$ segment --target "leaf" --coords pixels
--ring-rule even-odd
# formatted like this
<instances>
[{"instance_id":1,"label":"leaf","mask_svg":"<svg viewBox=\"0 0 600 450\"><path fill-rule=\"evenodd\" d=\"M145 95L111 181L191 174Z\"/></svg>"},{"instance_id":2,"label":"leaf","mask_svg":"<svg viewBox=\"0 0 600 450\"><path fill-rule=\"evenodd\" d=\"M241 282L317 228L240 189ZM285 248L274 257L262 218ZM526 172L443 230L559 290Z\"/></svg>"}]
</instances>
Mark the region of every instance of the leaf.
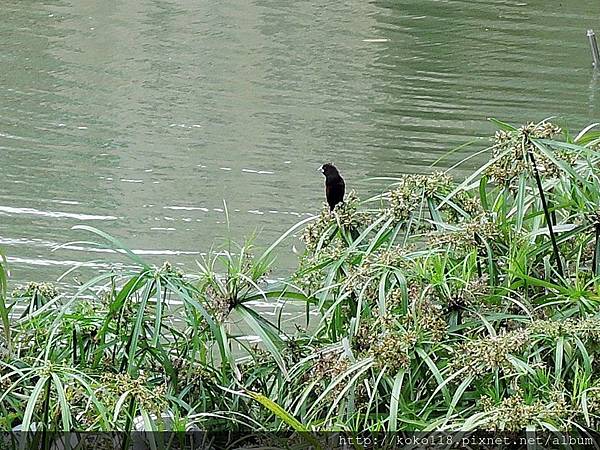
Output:
<instances>
[{"instance_id":1,"label":"leaf","mask_svg":"<svg viewBox=\"0 0 600 450\"><path fill-rule=\"evenodd\" d=\"M516 230L519 231L523 228L523 221L526 213L525 202L526 178L524 173L521 173L519 177L519 185L516 202L517 209L516 212L516 220L517 218Z\"/></svg>"},{"instance_id":2,"label":"leaf","mask_svg":"<svg viewBox=\"0 0 600 450\"><path fill-rule=\"evenodd\" d=\"M7 305L7 298L6 294L8 282L8 278L7 259L0 249L0 321L1 319L9 354L9 356L12 352L12 344L10 322L9 314L10 314L9 308Z\"/></svg>"},{"instance_id":3,"label":"leaf","mask_svg":"<svg viewBox=\"0 0 600 450\"><path fill-rule=\"evenodd\" d=\"M574 142L579 144L582 139L588 132L589 131L600 124L598 123L594 123L589 125L579 132L577 136L574 138Z\"/></svg>"},{"instance_id":4,"label":"leaf","mask_svg":"<svg viewBox=\"0 0 600 450\"><path fill-rule=\"evenodd\" d=\"M507 123L506 123L494 118L489 118L488 120L493 123L499 128L504 131L509 131L509 132L513 131L517 131L517 128Z\"/></svg>"},{"instance_id":5,"label":"leaf","mask_svg":"<svg viewBox=\"0 0 600 450\"><path fill-rule=\"evenodd\" d=\"M434 377L438 383L438 385L442 385L442 391L445 399L447 403L451 402L448 389L445 384L444 379L439 370L435 364L422 348L416 348L417 353L425 362L434 376Z\"/></svg>"},{"instance_id":6,"label":"leaf","mask_svg":"<svg viewBox=\"0 0 600 450\"><path fill-rule=\"evenodd\" d=\"M314 447L316 449L322 449L321 445L315 437L311 434L309 429L307 428L300 422L283 408L265 396L259 393L250 391L246 391L247 395L265 407L279 418L285 423L296 431L302 433L302 436L306 437Z\"/></svg>"},{"instance_id":7,"label":"leaf","mask_svg":"<svg viewBox=\"0 0 600 450\"><path fill-rule=\"evenodd\" d=\"M474 377L470 375L463 380L456 390L453 396L452 401L448 409L446 416L447 421L456 407L458 403L464 394L464 393L473 381Z\"/></svg>"},{"instance_id":8,"label":"leaf","mask_svg":"<svg viewBox=\"0 0 600 450\"><path fill-rule=\"evenodd\" d=\"M154 288L154 280L153 280L146 284L145 292L142 296L141 302L137 306L137 313L134 325L132 328L128 345L127 366L127 370L130 375L136 367L135 362L136 364L135 356L138 350L138 341L143 334L143 328L146 311L146 306Z\"/></svg>"},{"instance_id":9,"label":"leaf","mask_svg":"<svg viewBox=\"0 0 600 450\"><path fill-rule=\"evenodd\" d=\"M71 228L77 230L83 230L91 232L101 237L111 244L110 248L116 251L121 253L125 253L131 259L138 264L144 268L149 269L149 267L142 259L123 244L116 238L94 227L89 226L85 225L76 225Z\"/></svg>"},{"instance_id":10,"label":"leaf","mask_svg":"<svg viewBox=\"0 0 600 450\"><path fill-rule=\"evenodd\" d=\"M58 404L60 408L62 423L62 432L71 432L71 416L69 403L68 403L62 381L55 372L51 374L53 383L57 392Z\"/></svg>"},{"instance_id":11,"label":"leaf","mask_svg":"<svg viewBox=\"0 0 600 450\"><path fill-rule=\"evenodd\" d=\"M32 419L36 405L44 387L49 379L49 376L45 375L40 377L31 392L28 399L23 417L22 428L23 431L31 431ZM48 426L45 423L44 426Z\"/></svg>"},{"instance_id":12,"label":"leaf","mask_svg":"<svg viewBox=\"0 0 600 450\"><path fill-rule=\"evenodd\" d=\"M399 405L400 393L405 374L405 370L401 370L395 375L393 387L391 392L390 405L389 420L388 431L394 432L397 431L398 407Z\"/></svg>"},{"instance_id":13,"label":"leaf","mask_svg":"<svg viewBox=\"0 0 600 450\"><path fill-rule=\"evenodd\" d=\"M449 194L440 203L437 207L438 210L442 208L445 204L449 200L455 195L459 192L463 190L467 190L470 185L492 165L496 163L496 161L505 156L510 151L509 149L502 152L495 157L491 159L470 175L461 183Z\"/></svg>"},{"instance_id":14,"label":"leaf","mask_svg":"<svg viewBox=\"0 0 600 450\"><path fill-rule=\"evenodd\" d=\"M260 261L269 258L273 250L286 238L296 230L311 221L318 219L317 215L303 220L297 223L290 228L283 234L272 244L265 251L258 259Z\"/></svg>"},{"instance_id":15,"label":"leaf","mask_svg":"<svg viewBox=\"0 0 600 450\"><path fill-rule=\"evenodd\" d=\"M262 342L273 357L283 374L287 377L287 370L280 351L282 344L282 340L268 329L269 325L265 325L264 320L258 317L256 312L243 305L240 305L234 309L246 322L251 330L257 334L261 339Z\"/></svg>"},{"instance_id":16,"label":"leaf","mask_svg":"<svg viewBox=\"0 0 600 450\"><path fill-rule=\"evenodd\" d=\"M558 380L562 379L562 372L564 352L564 345L565 343L564 336L560 336L557 340L556 344L555 355L555 378Z\"/></svg>"}]
</instances>

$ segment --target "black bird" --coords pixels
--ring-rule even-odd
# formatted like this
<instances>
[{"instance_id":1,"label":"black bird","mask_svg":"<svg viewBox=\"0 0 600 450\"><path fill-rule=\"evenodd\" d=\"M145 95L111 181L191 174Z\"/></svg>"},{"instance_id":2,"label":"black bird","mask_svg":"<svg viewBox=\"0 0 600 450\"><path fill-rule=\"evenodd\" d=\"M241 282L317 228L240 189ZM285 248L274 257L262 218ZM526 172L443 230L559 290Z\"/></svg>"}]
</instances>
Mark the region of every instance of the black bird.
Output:
<instances>
[{"instance_id":1,"label":"black bird","mask_svg":"<svg viewBox=\"0 0 600 450\"><path fill-rule=\"evenodd\" d=\"M333 211L336 205L344 201L345 187L345 182L334 165L330 163L327 163L322 165L319 169L325 176L325 189L327 202L329 205L331 211Z\"/></svg>"}]
</instances>

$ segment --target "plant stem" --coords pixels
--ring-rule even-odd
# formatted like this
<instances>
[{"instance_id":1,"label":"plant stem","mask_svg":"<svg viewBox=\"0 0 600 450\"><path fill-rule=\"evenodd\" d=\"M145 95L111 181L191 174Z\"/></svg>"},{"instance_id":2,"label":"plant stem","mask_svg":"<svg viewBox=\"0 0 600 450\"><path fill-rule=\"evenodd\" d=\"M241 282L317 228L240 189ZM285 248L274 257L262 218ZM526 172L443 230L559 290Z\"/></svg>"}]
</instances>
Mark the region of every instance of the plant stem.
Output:
<instances>
[{"instance_id":1,"label":"plant stem","mask_svg":"<svg viewBox=\"0 0 600 450\"><path fill-rule=\"evenodd\" d=\"M481 278L483 274L482 273L482 268L480 258L480 249L483 244L480 237L478 233L475 233L474 236L477 246L476 250L477 254L476 258L477 270L479 278Z\"/></svg>"},{"instance_id":2,"label":"plant stem","mask_svg":"<svg viewBox=\"0 0 600 450\"><path fill-rule=\"evenodd\" d=\"M125 450L129 448L129 444L131 439L132 430L131 429L133 421L133 415L135 412L135 399L133 394L130 399L126 421L125 432L125 438L122 446L122 450Z\"/></svg>"},{"instance_id":3,"label":"plant stem","mask_svg":"<svg viewBox=\"0 0 600 450\"><path fill-rule=\"evenodd\" d=\"M556 240L552 224L552 218L548 208L540 176L537 167L533 151L527 150L533 170L534 175L540 196L541 201L552 245L557 267L557 271L560 276L564 278L564 273L559 250Z\"/></svg>"},{"instance_id":4,"label":"plant stem","mask_svg":"<svg viewBox=\"0 0 600 450\"><path fill-rule=\"evenodd\" d=\"M75 326L73 327L72 336L72 349L73 365L77 367L77 332Z\"/></svg>"},{"instance_id":5,"label":"plant stem","mask_svg":"<svg viewBox=\"0 0 600 450\"><path fill-rule=\"evenodd\" d=\"M600 261L599 254L600 246L600 224L595 224L595 243L592 264L593 269L595 277L600 275Z\"/></svg>"},{"instance_id":6,"label":"plant stem","mask_svg":"<svg viewBox=\"0 0 600 450\"><path fill-rule=\"evenodd\" d=\"M49 449L48 431L49 427L48 420L49 420L50 398L51 377L49 376L46 382L45 391L45 397L43 409L44 409L43 425L42 440L43 449Z\"/></svg>"}]
</instances>

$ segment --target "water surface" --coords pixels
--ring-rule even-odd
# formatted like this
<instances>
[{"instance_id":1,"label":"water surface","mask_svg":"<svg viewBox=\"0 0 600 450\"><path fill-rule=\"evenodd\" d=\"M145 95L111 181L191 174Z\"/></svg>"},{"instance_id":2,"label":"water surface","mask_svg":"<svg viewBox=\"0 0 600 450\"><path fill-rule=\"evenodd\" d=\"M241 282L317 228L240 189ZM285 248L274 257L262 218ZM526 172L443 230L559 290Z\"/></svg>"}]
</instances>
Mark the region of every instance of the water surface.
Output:
<instances>
[{"instance_id":1,"label":"water surface","mask_svg":"<svg viewBox=\"0 0 600 450\"><path fill-rule=\"evenodd\" d=\"M167 259L193 269L193 261L228 233L223 210L227 204L234 238L259 230L258 244L272 240L295 222L316 212L322 204L322 179L315 170L322 162L333 161L339 166L349 185L365 197L382 186L364 179L407 172L428 172L433 161L463 143L474 141L438 164L443 168L484 147L493 128L486 118L495 117L517 123L559 115L560 122L576 129L598 119L600 97L585 34L587 28L600 27L597 0L540 1L456 0L309 2L162 0L117 1L3 0L0 21L0 176L0 244L9 255L15 281L54 279L78 263L95 270L118 258L106 252L91 252L89 244L81 243L52 251L58 245L91 237L70 227L84 223L113 234L155 263ZM280 264L291 267L294 259L288 255Z\"/></svg>"}]
</instances>

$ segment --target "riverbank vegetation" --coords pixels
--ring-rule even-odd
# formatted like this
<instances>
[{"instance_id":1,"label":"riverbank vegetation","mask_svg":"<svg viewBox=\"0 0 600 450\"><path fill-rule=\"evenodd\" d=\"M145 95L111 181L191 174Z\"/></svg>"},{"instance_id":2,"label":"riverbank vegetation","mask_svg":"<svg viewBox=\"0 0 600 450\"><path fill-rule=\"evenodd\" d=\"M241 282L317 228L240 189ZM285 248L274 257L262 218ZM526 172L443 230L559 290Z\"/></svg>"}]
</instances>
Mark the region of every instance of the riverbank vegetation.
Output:
<instances>
[{"instance_id":1,"label":"riverbank vegetation","mask_svg":"<svg viewBox=\"0 0 600 450\"><path fill-rule=\"evenodd\" d=\"M516 128L499 122L491 147L479 153L489 155L487 162L458 183L451 178L451 172L397 176L383 194L361 201L353 194L330 215L328 211L298 224L259 256L248 242L204 259L195 273L182 273L168 263L154 268L115 239L98 230L85 227L102 244L124 253L139 269L101 272L71 293L61 293L51 284L35 282L15 290L9 284L4 258L0 278L0 429L103 430L353 430L357 431L438 430L569 430L580 433L597 428L600 415L600 182L600 134L591 126L574 136L545 121ZM280 244L300 237L306 247L294 277L275 283L265 282ZM283 327L281 311L300 305L307 313L292 327ZM263 316L251 306L256 301L272 304L277 315Z\"/></svg>"}]
</instances>

